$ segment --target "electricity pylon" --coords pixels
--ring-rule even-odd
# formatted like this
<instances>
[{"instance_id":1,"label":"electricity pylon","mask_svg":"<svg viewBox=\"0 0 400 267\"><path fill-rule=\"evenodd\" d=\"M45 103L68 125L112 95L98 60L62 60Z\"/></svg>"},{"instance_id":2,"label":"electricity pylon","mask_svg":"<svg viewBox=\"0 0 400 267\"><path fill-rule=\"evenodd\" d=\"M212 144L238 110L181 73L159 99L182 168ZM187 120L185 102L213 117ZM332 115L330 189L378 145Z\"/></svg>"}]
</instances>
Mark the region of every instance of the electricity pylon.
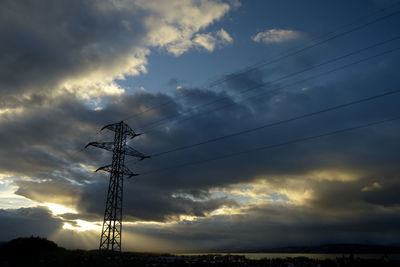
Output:
<instances>
[{"instance_id":1,"label":"electricity pylon","mask_svg":"<svg viewBox=\"0 0 400 267\"><path fill-rule=\"evenodd\" d=\"M93 146L113 152L112 160L112 164L98 168L96 172L100 170L110 172L110 177L105 210L104 214L104 218L100 242L99 250L103 252L121 252L122 217L123 182L124 176L130 177L139 175L132 172L124 165L125 155L137 157L141 160L150 157L144 155L127 145L126 142L128 137L131 139L140 135L134 132L128 125L121 121L122 122L106 125L101 130L107 129L115 132L114 138L114 142L91 142L87 144L85 148L89 146Z\"/></svg>"}]
</instances>

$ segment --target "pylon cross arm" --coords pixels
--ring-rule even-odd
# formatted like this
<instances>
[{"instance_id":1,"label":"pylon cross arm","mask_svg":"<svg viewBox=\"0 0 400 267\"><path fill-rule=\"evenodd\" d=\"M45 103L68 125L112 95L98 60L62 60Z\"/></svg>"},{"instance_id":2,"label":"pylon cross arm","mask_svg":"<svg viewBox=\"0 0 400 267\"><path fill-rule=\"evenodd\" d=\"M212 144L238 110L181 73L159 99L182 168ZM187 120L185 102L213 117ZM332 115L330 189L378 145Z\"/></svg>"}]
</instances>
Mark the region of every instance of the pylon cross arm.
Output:
<instances>
[{"instance_id":1,"label":"pylon cross arm","mask_svg":"<svg viewBox=\"0 0 400 267\"><path fill-rule=\"evenodd\" d=\"M84 147L92 146L96 147L110 151L113 151L114 147L114 146L113 142L90 142ZM140 152L131 147L127 145L126 144L124 154L127 155L137 157L141 159L139 160L142 160L150 157L151 156L146 156Z\"/></svg>"},{"instance_id":2,"label":"pylon cross arm","mask_svg":"<svg viewBox=\"0 0 400 267\"><path fill-rule=\"evenodd\" d=\"M109 124L105 126L101 129L101 131L105 129L107 129L115 132L118 131L118 125L120 124L124 124L125 128L123 132L123 134L130 137L130 139L131 139L137 136L141 135L141 133L137 133L126 124L121 121L120 123Z\"/></svg>"},{"instance_id":3,"label":"pylon cross arm","mask_svg":"<svg viewBox=\"0 0 400 267\"><path fill-rule=\"evenodd\" d=\"M126 144L125 150L125 154L131 156L137 157L141 159L139 160L142 160L146 158L148 158L151 156L146 156L140 152L131 147L127 145Z\"/></svg>"},{"instance_id":4,"label":"pylon cross arm","mask_svg":"<svg viewBox=\"0 0 400 267\"><path fill-rule=\"evenodd\" d=\"M123 166L123 174L127 176L129 178L133 176L138 176L139 174L134 173L125 166Z\"/></svg>"},{"instance_id":5,"label":"pylon cross arm","mask_svg":"<svg viewBox=\"0 0 400 267\"><path fill-rule=\"evenodd\" d=\"M88 143L85 147L86 149L88 146L92 146L96 147L110 151L113 151L114 146L113 142L92 142Z\"/></svg>"},{"instance_id":6,"label":"pylon cross arm","mask_svg":"<svg viewBox=\"0 0 400 267\"><path fill-rule=\"evenodd\" d=\"M125 166L123 166L122 171L118 172L121 173L122 173L122 174L127 176L128 178L133 176L137 176L140 174L136 174L134 173ZM112 165L108 165L101 167L96 170L97 171L95 172L100 171L112 172Z\"/></svg>"}]
</instances>

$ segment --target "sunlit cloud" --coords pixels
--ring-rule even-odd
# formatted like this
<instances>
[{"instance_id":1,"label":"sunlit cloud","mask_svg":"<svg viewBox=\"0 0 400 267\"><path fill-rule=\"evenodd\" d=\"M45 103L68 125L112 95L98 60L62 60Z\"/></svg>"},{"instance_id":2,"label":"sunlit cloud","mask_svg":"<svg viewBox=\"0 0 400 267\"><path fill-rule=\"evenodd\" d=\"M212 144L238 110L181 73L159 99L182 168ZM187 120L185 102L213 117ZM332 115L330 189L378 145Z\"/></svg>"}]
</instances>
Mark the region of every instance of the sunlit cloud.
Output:
<instances>
[{"instance_id":1,"label":"sunlit cloud","mask_svg":"<svg viewBox=\"0 0 400 267\"><path fill-rule=\"evenodd\" d=\"M77 214L77 211L75 210L62 205L53 203L44 203L44 207L45 206L55 215L59 215L68 213Z\"/></svg>"},{"instance_id":2,"label":"sunlit cloud","mask_svg":"<svg viewBox=\"0 0 400 267\"><path fill-rule=\"evenodd\" d=\"M233 207L223 206L211 212L210 213L208 217L216 216L221 215L230 215L228 216L234 215L245 214L241 207L240 206L236 207ZM233 197L234 199L236 198L234 197Z\"/></svg>"},{"instance_id":3,"label":"sunlit cloud","mask_svg":"<svg viewBox=\"0 0 400 267\"><path fill-rule=\"evenodd\" d=\"M76 94L79 98L87 100L96 99L100 101L102 97L107 96L117 96L125 93L125 89L121 88L119 85L114 82L104 83L97 81L91 81L87 80L85 81L77 81L75 84L71 82L65 82L62 86L67 92Z\"/></svg>"},{"instance_id":4,"label":"sunlit cloud","mask_svg":"<svg viewBox=\"0 0 400 267\"><path fill-rule=\"evenodd\" d=\"M201 34L196 34L194 39L193 40L194 44L197 46L202 47L208 51L211 52L218 46L223 46L228 44L232 44L233 40L232 38L223 28L215 33Z\"/></svg>"},{"instance_id":5,"label":"sunlit cloud","mask_svg":"<svg viewBox=\"0 0 400 267\"><path fill-rule=\"evenodd\" d=\"M37 205L37 202L33 201L28 198L18 195L15 194L15 192L18 188L14 185L5 183L4 181L0 180L0 208L3 209L14 209L24 207L33 207Z\"/></svg>"},{"instance_id":6,"label":"sunlit cloud","mask_svg":"<svg viewBox=\"0 0 400 267\"><path fill-rule=\"evenodd\" d=\"M196 216L180 215L179 217L179 221L193 221L197 220L198 217Z\"/></svg>"},{"instance_id":7,"label":"sunlit cloud","mask_svg":"<svg viewBox=\"0 0 400 267\"><path fill-rule=\"evenodd\" d=\"M320 171L315 171L310 173L308 176L311 179L318 181L330 181L349 182L353 182L359 179L360 174L352 173L348 171L332 170L318 170Z\"/></svg>"},{"instance_id":8,"label":"sunlit cloud","mask_svg":"<svg viewBox=\"0 0 400 267\"><path fill-rule=\"evenodd\" d=\"M8 108L0 109L0 115L10 115L17 114L23 112L24 109L21 107L16 107L14 108Z\"/></svg>"},{"instance_id":9,"label":"sunlit cloud","mask_svg":"<svg viewBox=\"0 0 400 267\"><path fill-rule=\"evenodd\" d=\"M380 183L378 182L374 182L370 185L366 186L361 189L362 192L375 191L380 190L382 187Z\"/></svg>"},{"instance_id":10,"label":"sunlit cloud","mask_svg":"<svg viewBox=\"0 0 400 267\"><path fill-rule=\"evenodd\" d=\"M271 29L261 32L257 33L256 35L252 36L252 40L255 42L261 42L266 44L275 43L280 43L298 39L302 37L302 33L293 30L277 29Z\"/></svg>"},{"instance_id":11,"label":"sunlit cloud","mask_svg":"<svg viewBox=\"0 0 400 267\"><path fill-rule=\"evenodd\" d=\"M313 197L313 191L310 183L299 178L297 179L287 179L285 184L278 184L270 182L266 179L259 179L253 182L245 184L234 184L224 188L218 188L210 191L214 194L218 194L218 192L222 192L226 196L235 200L243 206L254 205L272 204L275 205L303 205Z\"/></svg>"},{"instance_id":12,"label":"sunlit cloud","mask_svg":"<svg viewBox=\"0 0 400 267\"><path fill-rule=\"evenodd\" d=\"M169 225L175 224L177 222L176 221L171 221L173 220L165 222L149 221L133 221L135 222L128 221L124 222L124 225L129 226L143 226L162 227Z\"/></svg>"},{"instance_id":13,"label":"sunlit cloud","mask_svg":"<svg viewBox=\"0 0 400 267\"><path fill-rule=\"evenodd\" d=\"M89 231L96 231L100 232L102 226L101 222L89 222L84 220L76 219L73 224L68 222L65 222L63 225L63 229L71 230L80 232Z\"/></svg>"},{"instance_id":14,"label":"sunlit cloud","mask_svg":"<svg viewBox=\"0 0 400 267\"><path fill-rule=\"evenodd\" d=\"M317 170L304 175L289 175L266 177L260 177L253 181L245 184L233 184L223 188L215 188L210 190L211 194L215 196L224 196L233 199L243 207L251 205L262 205L266 204L277 205L285 205L308 206L310 201L315 198L315 191L318 184L325 181L332 182L338 182L345 183L354 182L359 179L359 175L348 171L332 170ZM238 211L241 209L235 208L234 210ZM218 214L222 214L223 208ZM231 208L229 212L232 212Z\"/></svg>"},{"instance_id":15,"label":"sunlit cloud","mask_svg":"<svg viewBox=\"0 0 400 267\"><path fill-rule=\"evenodd\" d=\"M176 56L180 55L192 48L194 43L193 36L199 31L205 28L213 22L219 19L230 10L230 5L226 3L218 1L203 1L195 3L195 1L186 1L184 2L175 0L166 2L152 1L139 1L137 4L146 9L159 15L155 17L149 16L145 21L146 25L150 32L147 39L148 44L152 46L161 48ZM229 39L229 34L225 33L216 34L226 43ZM211 47L210 42L203 41L204 47L210 51Z\"/></svg>"}]
</instances>

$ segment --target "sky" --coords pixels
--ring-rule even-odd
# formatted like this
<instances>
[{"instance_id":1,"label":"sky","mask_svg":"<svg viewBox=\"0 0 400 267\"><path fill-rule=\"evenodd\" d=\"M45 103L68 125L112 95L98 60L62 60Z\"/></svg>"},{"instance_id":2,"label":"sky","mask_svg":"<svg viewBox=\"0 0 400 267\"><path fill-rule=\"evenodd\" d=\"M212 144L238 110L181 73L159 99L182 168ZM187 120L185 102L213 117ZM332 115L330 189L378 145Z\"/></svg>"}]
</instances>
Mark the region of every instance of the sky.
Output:
<instances>
[{"instance_id":1,"label":"sky","mask_svg":"<svg viewBox=\"0 0 400 267\"><path fill-rule=\"evenodd\" d=\"M31 235L45 237L67 248L98 249L109 177L109 173L93 171L111 162L111 153L94 147L83 148L89 142L113 141L113 132L100 129L105 125L123 120L134 130L143 134L129 141L129 145L152 158L141 161L127 156L125 165L140 176L124 179L122 250L127 251L168 251L226 249L249 249L334 243L397 244L400 237L400 155L400 104L400 30L400 3L390 0L318 1L278 0L162 0L39 1L5 0L0 4L0 138L0 213L0 241Z\"/></svg>"}]
</instances>

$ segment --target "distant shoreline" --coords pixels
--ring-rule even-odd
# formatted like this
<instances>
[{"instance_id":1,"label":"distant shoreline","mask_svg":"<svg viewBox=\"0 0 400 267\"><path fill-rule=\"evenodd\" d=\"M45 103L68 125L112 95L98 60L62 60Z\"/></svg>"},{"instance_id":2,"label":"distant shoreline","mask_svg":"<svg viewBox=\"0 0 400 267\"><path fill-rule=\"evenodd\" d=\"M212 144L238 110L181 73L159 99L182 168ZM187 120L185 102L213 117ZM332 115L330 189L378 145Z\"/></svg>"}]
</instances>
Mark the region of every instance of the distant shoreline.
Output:
<instances>
[{"instance_id":1,"label":"distant shoreline","mask_svg":"<svg viewBox=\"0 0 400 267\"><path fill-rule=\"evenodd\" d=\"M400 260L400 254L393 254L371 253L358 254L348 253L287 253L238 253L234 252L228 253L218 253L173 253L173 255L180 256L189 256L187 257L196 256L205 256L209 255L220 256L225 256L229 255L236 256L243 256L250 260L273 259L278 259L293 258L304 257L310 259L323 260L328 259L332 260L340 258L348 258L350 257L364 259L381 259L385 257L394 260Z\"/></svg>"},{"instance_id":2,"label":"distant shoreline","mask_svg":"<svg viewBox=\"0 0 400 267\"><path fill-rule=\"evenodd\" d=\"M294 246L277 248L261 249L221 249L198 251L183 251L169 252L176 254L205 254L210 253L214 254L217 253L244 254L254 253L277 254L400 254L400 246L371 245L357 244L326 244L328 245L310 246Z\"/></svg>"}]
</instances>

